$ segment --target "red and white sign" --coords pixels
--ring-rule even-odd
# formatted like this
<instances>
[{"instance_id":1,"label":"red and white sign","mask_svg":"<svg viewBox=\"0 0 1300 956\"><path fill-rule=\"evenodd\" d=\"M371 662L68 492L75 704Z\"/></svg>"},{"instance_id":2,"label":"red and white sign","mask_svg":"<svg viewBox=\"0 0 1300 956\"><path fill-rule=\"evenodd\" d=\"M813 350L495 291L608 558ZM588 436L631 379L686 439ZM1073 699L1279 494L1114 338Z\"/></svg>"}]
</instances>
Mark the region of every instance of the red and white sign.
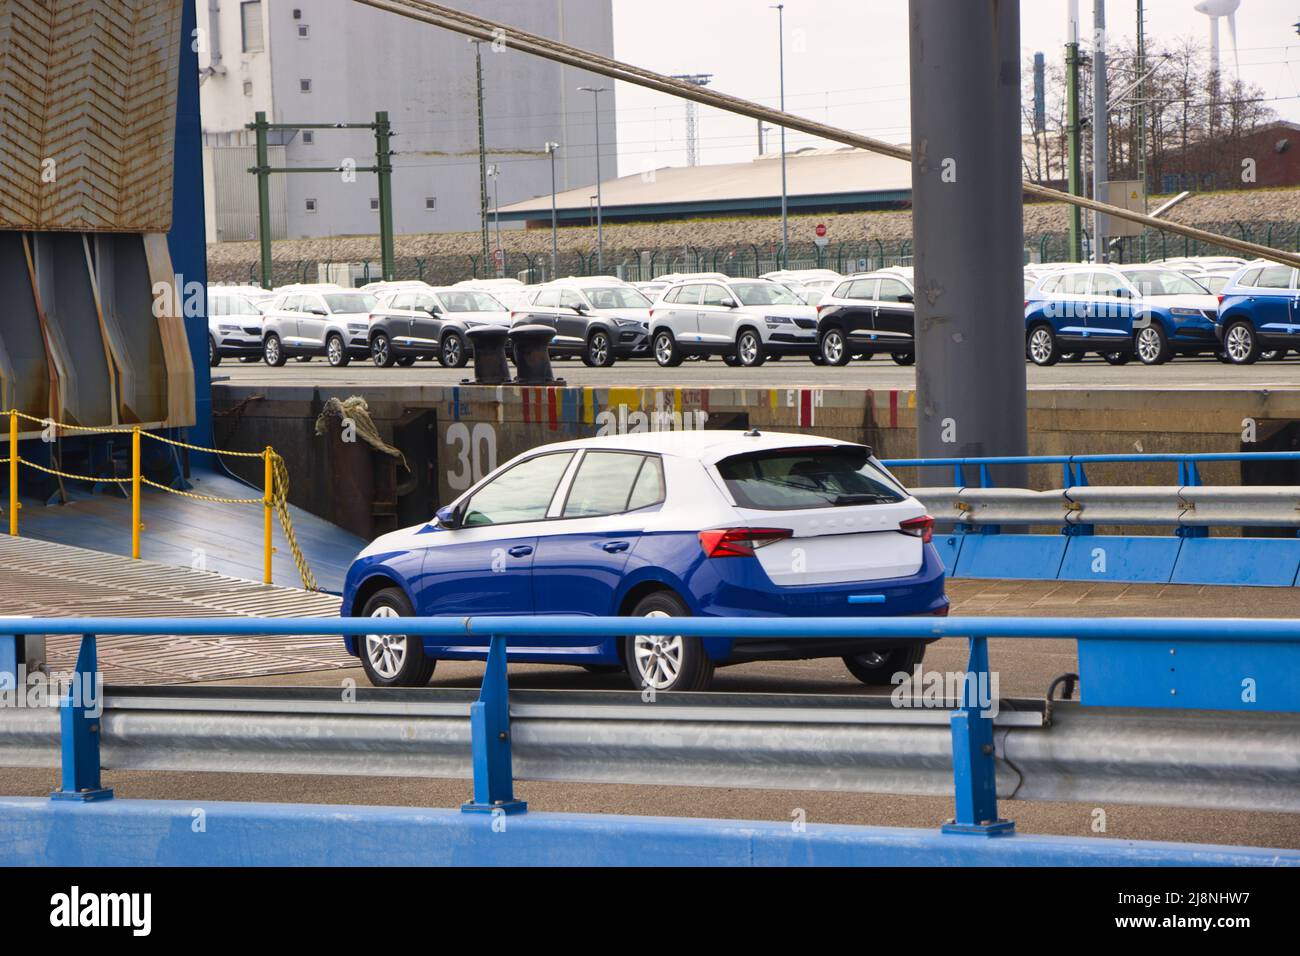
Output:
<instances>
[{"instance_id":1,"label":"red and white sign","mask_svg":"<svg viewBox=\"0 0 1300 956\"><path fill-rule=\"evenodd\" d=\"M818 223L815 228L815 235L820 238L827 236L827 226L823 223Z\"/></svg>"}]
</instances>

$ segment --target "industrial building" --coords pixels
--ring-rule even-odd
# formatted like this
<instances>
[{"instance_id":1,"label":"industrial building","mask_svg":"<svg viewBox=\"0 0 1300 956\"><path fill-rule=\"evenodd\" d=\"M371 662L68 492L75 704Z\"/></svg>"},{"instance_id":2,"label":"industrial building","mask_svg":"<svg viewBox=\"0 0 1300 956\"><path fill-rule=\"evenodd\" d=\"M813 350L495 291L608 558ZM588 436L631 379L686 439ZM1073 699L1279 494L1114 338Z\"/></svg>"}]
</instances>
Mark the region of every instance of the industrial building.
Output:
<instances>
[{"instance_id":1,"label":"industrial building","mask_svg":"<svg viewBox=\"0 0 1300 956\"><path fill-rule=\"evenodd\" d=\"M376 111L387 110L394 135L392 143L394 227L397 234L475 230L480 225L480 180L475 48L467 39L435 27L417 25L348 0L212 0L200 5L200 87L208 242L247 240L258 236L254 136L246 127L260 110L271 123L372 122ZM544 144L558 141L555 175L561 189L597 180L593 96L578 87L613 86L590 73L512 51L508 38L481 46L487 162L500 172L488 183L489 205L550 192L551 162ZM373 173L324 173L271 176L271 234L274 239L374 234L378 231L378 188ZM607 55L613 53L612 0L483 0L462 5L473 12ZM361 168L375 163L375 138L368 129L271 131L270 167L337 167L349 160ZM600 95L600 151L604 170L616 169L615 98L612 90Z\"/></svg>"},{"instance_id":2,"label":"industrial building","mask_svg":"<svg viewBox=\"0 0 1300 956\"><path fill-rule=\"evenodd\" d=\"M779 214L781 206L781 166L779 154L763 154L748 162L687 167L667 167L602 182L601 201L604 222L635 221L699 217ZM906 161L846 147L805 149L787 155L788 207L792 213L836 212L906 207L911 200L911 168ZM559 223L572 226L594 220L596 193L594 185L559 191L554 200ZM504 221L523 221L532 226L550 226L552 196L547 194L501 207L500 218Z\"/></svg>"}]
</instances>

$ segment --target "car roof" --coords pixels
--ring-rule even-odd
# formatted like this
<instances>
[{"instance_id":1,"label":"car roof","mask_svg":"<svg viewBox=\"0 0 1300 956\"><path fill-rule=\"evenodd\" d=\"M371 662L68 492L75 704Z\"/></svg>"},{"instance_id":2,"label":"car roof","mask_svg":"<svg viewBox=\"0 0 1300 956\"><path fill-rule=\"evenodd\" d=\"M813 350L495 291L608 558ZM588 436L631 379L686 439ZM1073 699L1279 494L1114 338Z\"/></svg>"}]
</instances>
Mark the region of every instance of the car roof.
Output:
<instances>
[{"instance_id":1,"label":"car roof","mask_svg":"<svg viewBox=\"0 0 1300 956\"><path fill-rule=\"evenodd\" d=\"M812 447L835 445L853 446L859 443L807 434L708 429L704 430L652 431L586 438L544 446L545 450L600 449L643 452L702 460L711 463L738 454L769 449Z\"/></svg>"}]
</instances>

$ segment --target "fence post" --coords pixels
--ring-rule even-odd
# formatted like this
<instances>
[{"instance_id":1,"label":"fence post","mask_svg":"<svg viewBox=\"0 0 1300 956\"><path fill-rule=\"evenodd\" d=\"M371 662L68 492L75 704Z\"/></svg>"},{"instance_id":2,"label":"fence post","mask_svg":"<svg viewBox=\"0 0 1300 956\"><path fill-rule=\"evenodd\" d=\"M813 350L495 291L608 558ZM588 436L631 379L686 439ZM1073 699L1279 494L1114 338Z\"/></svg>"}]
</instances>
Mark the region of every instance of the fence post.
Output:
<instances>
[{"instance_id":1,"label":"fence post","mask_svg":"<svg viewBox=\"0 0 1300 956\"><path fill-rule=\"evenodd\" d=\"M506 637L492 635L479 699L471 705L470 715L472 738L473 800L462 804L462 812L500 813L509 814L525 812L528 806L525 801L514 799L513 788L506 652Z\"/></svg>"},{"instance_id":2,"label":"fence post","mask_svg":"<svg viewBox=\"0 0 1300 956\"><path fill-rule=\"evenodd\" d=\"M263 500L264 510L263 533L264 584L272 584L272 519L273 497L273 477L272 450L270 446L266 446L263 453L264 467L264 491Z\"/></svg>"},{"instance_id":3,"label":"fence post","mask_svg":"<svg viewBox=\"0 0 1300 956\"><path fill-rule=\"evenodd\" d=\"M997 805L995 751L991 714L981 708L979 681L983 678L985 688L991 688L986 638L970 638L969 657L961 707L951 713L952 754L955 790L955 817L942 825L942 832L991 836L1014 834L1014 821L999 818Z\"/></svg>"},{"instance_id":4,"label":"fence post","mask_svg":"<svg viewBox=\"0 0 1300 956\"><path fill-rule=\"evenodd\" d=\"M76 664L76 673L60 703L62 770L60 788L51 793L51 799L89 802L111 798L114 791L101 785L100 741L103 712L102 682L97 677L96 635L87 634L82 637Z\"/></svg>"},{"instance_id":5,"label":"fence post","mask_svg":"<svg viewBox=\"0 0 1300 956\"><path fill-rule=\"evenodd\" d=\"M141 509L141 429L137 426L132 429L132 533L132 558L137 561L140 557Z\"/></svg>"},{"instance_id":6,"label":"fence post","mask_svg":"<svg viewBox=\"0 0 1300 956\"><path fill-rule=\"evenodd\" d=\"M18 466L19 462L18 447L18 413L16 409L11 409L9 413L9 535L18 536Z\"/></svg>"}]
</instances>

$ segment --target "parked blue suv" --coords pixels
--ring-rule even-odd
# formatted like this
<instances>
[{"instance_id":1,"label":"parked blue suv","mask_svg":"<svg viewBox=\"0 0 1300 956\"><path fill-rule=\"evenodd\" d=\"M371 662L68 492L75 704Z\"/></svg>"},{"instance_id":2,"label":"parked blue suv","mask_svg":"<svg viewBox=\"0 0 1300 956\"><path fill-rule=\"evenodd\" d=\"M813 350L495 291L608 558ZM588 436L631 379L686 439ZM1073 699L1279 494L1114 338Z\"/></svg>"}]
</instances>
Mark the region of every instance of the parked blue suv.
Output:
<instances>
[{"instance_id":1,"label":"parked blue suv","mask_svg":"<svg viewBox=\"0 0 1300 956\"><path fill-rule=\"evenodd\" d=\"M1252 364L1265 353L1300 347L1300 291L1297 287L1297 269L1258 260L1239 269L1220 292L1219 316L1215 331L1227 361L1234 364Z\"/></svg>"},{"instance_id":2,"label":"parked blue suv","mask_svg":"<svg viewBox=\"0 0 1300 956\"><path fill-rule=\"evenodd\" d=\"M1025 299L1026 353L1036 365L1054 365L1068 352L1097 352L1113 364L1123 364L1135 356L1146 365L1168 362L1176 354L1216 353L1220 348L1214 331L1219 306L1216 297L1187 275L1162 266L1082 266L1055 271L1041 278Z\"/></svg>"},{"instance_id":3,"label":"parked blue suv","mask_svg":"<svg viewBox=\"0 0 1300 956\"><path fill-rule=\"evenodd\" d=\"M933 519L863 446L809 435L708 430L654 432L584 439L535 448L491 473L426 524L383 535L357 556L346 577L341 612L343 616L599 615L716 617L942 615L948 611L942 563L931 541ZM507 660L581 665L593 670L625 669L635 686L666 690L705 690L716 666L755 660L842 657L850 673L867 684L889 684L895 672L909 672L922 658L925 641L803 639L781 640L635 635L624 638L554 637L510 640ZM415 686L427 683L438 659L484 659L484 638L424 638L371 634L345 642L376 686Z\"/></svg>"}]
</instances>

